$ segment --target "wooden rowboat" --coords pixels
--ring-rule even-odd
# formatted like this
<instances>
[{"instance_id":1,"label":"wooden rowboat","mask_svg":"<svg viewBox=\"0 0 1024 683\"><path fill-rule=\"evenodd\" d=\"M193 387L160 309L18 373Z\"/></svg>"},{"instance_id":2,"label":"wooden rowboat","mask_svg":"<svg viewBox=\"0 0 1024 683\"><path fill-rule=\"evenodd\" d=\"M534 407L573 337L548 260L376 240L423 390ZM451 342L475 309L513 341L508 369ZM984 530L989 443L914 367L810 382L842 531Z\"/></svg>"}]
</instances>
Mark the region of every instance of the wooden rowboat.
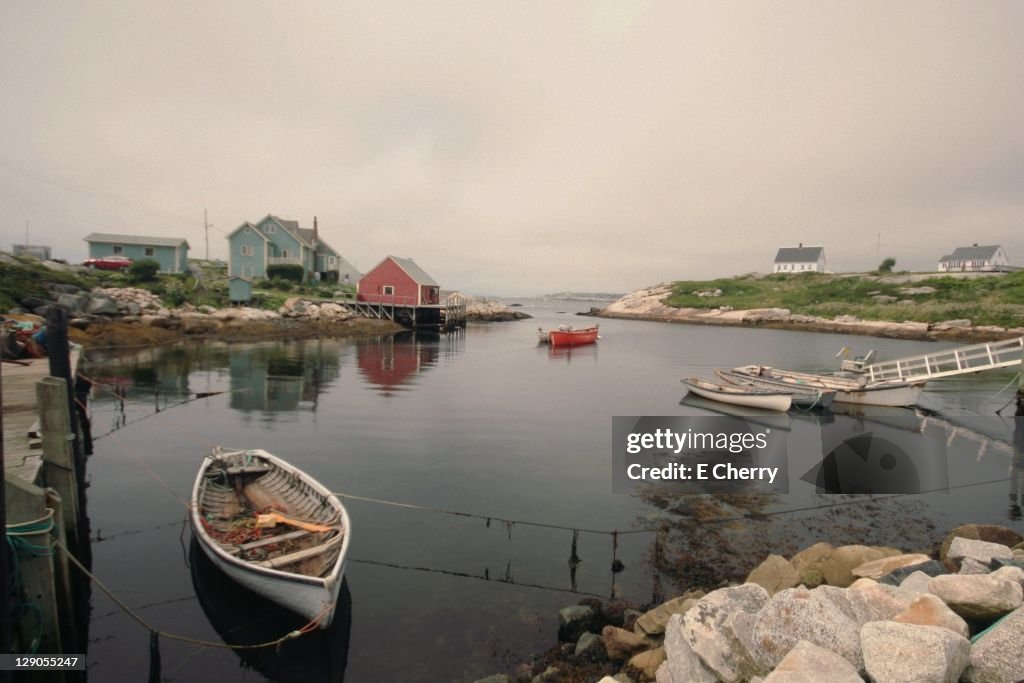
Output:
<instances>
[{"instance_id":1,"label":"wooden rowboat","mask_svg":"<svg viewBox=\"0 0 1024 683\"><path fill-rule=\"evenodd\" d=\"M815 387L785 382L781 380L720 369L714 370L718 377L727 383L735 386L782 391L791 395L793 407L803 410L818 409L826 409L831 405L836 395L836 391L823 387Z\"/></svg>"},{"instance_id":2,"label":"wooden rowboat","mask_svg":"<svg viewBox=\"0 0 1024 683\"><path fill-rule=\"evenodd\" d=\"M895 381L869 382L864 375L849 376L830 374L823 374L786 370L764 366L752 365L733 368L734 372L751 376L766 377L794 385L831 390L836 391L835 402L858 405L866 405L904 407L916 405L925 385L924 381L907 382Z\"/></svg>"},{"instance_id":3,"label":"wooden rowboat","mask_svg":"<svg viewBox=\"0 0 1024 683\"><path fill-rule=\"evenodd\" d=\"M194 484L191 501L191 521L194 535L207 556L231 579L325 629L331 623L343 577L345 560L350 538L350 524L347 512L336 496L306 473L264 450L218 451L204 458Z\"/></svg>"},{"instance_id":4,"label":"wooden rowboat","mask_svg":"<svg viewBox=\"0 0 1024 683\"><path fill-rule=\"evenodd\" d=\"M792 397L789 393L775 390L767 390L725 385L697 378L685 378L680 381L693 393L705 398L729 404L775 411L786 411L791 407Z\"/></svg>"},{"instance_id":5,"label":"wooden rowboat","mask_svg":"<svg viewBox=\"0 0 1024 683\"><path fill-rule=\"evenodd\" d=\"M538 335L542 342L545 340L552 346L574 346L595 343L598 338L599 326L595 325L591 327L580 329L574 329L570 326L560 325L557 329L551 330L546 333L541 329L538 330Z\"/></svg>"}]
</instances>

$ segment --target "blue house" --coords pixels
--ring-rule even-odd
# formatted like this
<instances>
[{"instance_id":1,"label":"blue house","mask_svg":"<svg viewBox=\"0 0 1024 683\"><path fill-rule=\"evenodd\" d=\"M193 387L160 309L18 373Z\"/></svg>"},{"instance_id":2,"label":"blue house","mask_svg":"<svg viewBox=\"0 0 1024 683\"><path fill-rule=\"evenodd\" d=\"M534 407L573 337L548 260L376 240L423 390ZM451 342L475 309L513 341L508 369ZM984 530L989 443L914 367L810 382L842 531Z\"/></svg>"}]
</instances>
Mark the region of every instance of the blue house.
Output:
<instances>
[{"instance_id":1,"label":"blue house","mask_svg":"<svg viewBox=\"0 0 1024 683\"><path fill-rule=\"evenodd\" d=\"M93 233L84 238L88 245L88 258L97 258L114 255L123 256L134 260L151 259L160 263L160 272L167 273L187 272L189 244L184 238L153 237L136 235Z\"/></svg>"},{"instance_id":2,"label":"blue house","mask_svg":"<svg viewBox=\"0 0 1024 683\"><path fill-rule=\"evenodd\" d=\"M288 220L269 214L256 223L245 222L228 235L229 247L229 275L250 278L266 278L269 265L292 264L303 266L305 280L312 279L317 275L324 279L330 271L338 273L338 280L355 282L360 276L353 266L319 236L316 216L311 229L301 228L297 221Z\"/></svg>"}]
</instances>

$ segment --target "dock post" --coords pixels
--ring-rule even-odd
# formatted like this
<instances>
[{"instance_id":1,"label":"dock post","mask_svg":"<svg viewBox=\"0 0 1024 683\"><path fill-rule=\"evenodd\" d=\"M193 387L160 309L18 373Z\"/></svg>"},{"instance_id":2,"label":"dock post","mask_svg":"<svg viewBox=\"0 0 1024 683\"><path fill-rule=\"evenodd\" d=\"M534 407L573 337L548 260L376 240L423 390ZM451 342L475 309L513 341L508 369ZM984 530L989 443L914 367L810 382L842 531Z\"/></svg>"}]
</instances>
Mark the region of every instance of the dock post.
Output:
<instances>
[{"instance_id":1,"label":"dock post","mask_svg":"<svg viewBox=\"0 0 1024 683\"><path fill-rule=\"evenodd\" d=\"M12 564L17 563L21 587L13 600L25 600L24 615L19 620L17 629L19 636L16 650L20 653L27 653L35 644L35 651L41 654L63 654L55 587L54 559L53 554L56 550L52 545L50 529L30 535L17 537L34 547L21 550L12 549ZM7 524L16 525L48 519L44 490L23 480L16 476L6 476ZM39 671L39 680L63 680L61 672L54 671L51 676ZM38 614L29 609L38 608Z\"/></svg>"},{"instance_id":2,"label":"dock post","mask_svg":"<svg viewBox=\"0 0 1024 683\"><path fill-rule=\"evenodd\" d=\"M1021 368L1020 372L1018 375L1018 388L1016 398L1017 405L1015 415L1017 417L1024 417L1024 351L1022 351Z\"/></svg>"},{"instance_id":3,"label":"dock post","mask_svg":"<svg viewBox=\"0 0 1024 683\"><path fill-rule=\"evenodd\" d=\"M71 446L77 482L80 487L76 501L84 501L85 492L84 488L85 466L84 457L79 434L75 397L72 390L75 385L72 373L68 335L68 323L66 310L60 307L53 307L47 315L46 329L47 337L47 351L51 376L63 379L68 389L65 400L69 410L69 432L73 437ZM70 504L69 499L65 498L65 506Z\"/></svg>"},{"instance_id":4,"label":"dock post","mask_svg":"<svg viewBox=\"0 0 1024 683\"><path fill-rule=\"evenodd\" d=\"M83 652L85 648L79 647L77 629L78 624L76 598L69 559L65 552L54 552L56 597L60 612L61 637L66 649L70 652ZM63 517L63 502L59 493L52 488L46 488L45 493L46 506L54 510L55 527L54 532L57 541L65 548L69 548L65 525L59 522Z\"/></svg>"},{"instance_id":5,"label":"dock post","mask_svg":"<svg viewBox=\"0 0 1024 683\"><path fill-rule=\"evenodd\" d=\"M68 388L64 379L46 376L35 385L40 415L40 429L42 440L44 481L57 492L63 504L63 516L58 522L66 531L71 541L71 549L80 546L78 537L79 519L78 481L72 444L74 437L68 401Z\"/></svg>"}]
</instances>

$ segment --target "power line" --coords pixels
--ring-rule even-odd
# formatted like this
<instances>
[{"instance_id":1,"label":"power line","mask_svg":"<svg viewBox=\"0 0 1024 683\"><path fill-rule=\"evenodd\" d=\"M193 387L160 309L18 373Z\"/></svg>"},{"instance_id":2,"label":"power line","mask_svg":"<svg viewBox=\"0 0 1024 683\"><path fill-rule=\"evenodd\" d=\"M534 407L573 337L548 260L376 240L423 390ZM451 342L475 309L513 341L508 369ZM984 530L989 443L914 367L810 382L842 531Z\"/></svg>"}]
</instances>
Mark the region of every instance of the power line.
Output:
<instances>
[{"instance_id":1,"label":"power line","mask_svg":"<svg viewBox=\"0 0 1024 683\"><path fill-rule=\"evenodd\" d=\"M91 187L53 175L33 169L10 159L0 156L0 166L16 173L54 186L69 191L81 194L109 204L177 223L192 223L195 219L183 217L179 215L142 206L118 195Z\"/></svg>"}]
</instances>

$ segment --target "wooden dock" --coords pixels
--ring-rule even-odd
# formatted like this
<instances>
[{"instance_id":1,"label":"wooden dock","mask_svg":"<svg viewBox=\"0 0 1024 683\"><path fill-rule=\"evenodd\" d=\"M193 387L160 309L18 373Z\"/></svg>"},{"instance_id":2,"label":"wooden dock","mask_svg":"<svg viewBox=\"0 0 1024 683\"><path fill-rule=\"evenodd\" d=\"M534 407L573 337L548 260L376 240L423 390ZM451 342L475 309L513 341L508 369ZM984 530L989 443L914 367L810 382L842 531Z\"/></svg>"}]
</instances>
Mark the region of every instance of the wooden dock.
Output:
<instances>
[{"instance_id":1,"label":"wooden dock","mask_svg":"<svg viewBox=\"0 0 1024 683\"><path fill-rule=\"evenodd\" d=\"M412 299L404 301L399 297L383 297L379 300L358 300L336 301L352 313L362 317L391 320L412 330L423 329L445 332L466 326L467 306L465 297L456 294L451 296L442 304L415 304Z\"/></svg>"},{"instance_id":2,"label":"wooden dock","mask_svg":"<svg viewBox=\"0 0 1024 683\"><path fill-rule=\"evenodd\" d=\"M2 375L3 436L5 473L14 476L30 484L38 484L42 467L42 445L38 433L40 416L37 401L37 382L50 375L48 358L35 359L27 359L18 363L3 363ZM81 348L76 346L71 349L70 359L73 377L76 372L81 355Z\"/></svg>"}]
</instances>

